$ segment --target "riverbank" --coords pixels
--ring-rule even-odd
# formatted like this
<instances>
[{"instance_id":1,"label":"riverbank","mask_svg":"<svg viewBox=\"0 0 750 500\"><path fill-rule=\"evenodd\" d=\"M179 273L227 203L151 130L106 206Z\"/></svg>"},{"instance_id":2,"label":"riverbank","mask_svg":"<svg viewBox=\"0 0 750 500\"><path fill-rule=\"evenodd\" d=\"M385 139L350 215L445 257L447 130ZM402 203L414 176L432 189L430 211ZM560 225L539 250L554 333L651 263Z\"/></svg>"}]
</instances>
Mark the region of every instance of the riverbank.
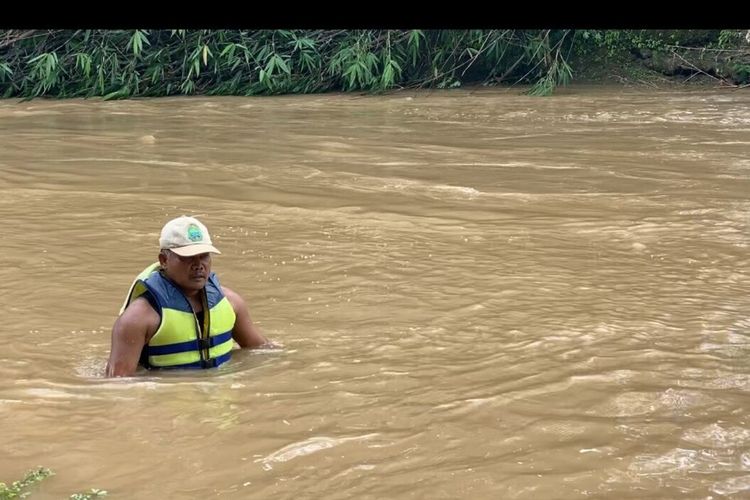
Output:
<instances>
[{"instance_id":1,"label":"riverbank","mask_svg":"<svg viewBox=\"0 0 750 500\"><path fill-rule=\"evenodd\" d=\"M748 86L733 82L731 78L719 76L721 72L716 65L712 66L708 65L704 68L692 62L687 62L683 65L691 70L686 70L664 62L664 57L656 61L650 57L646 58L637 53L608 58L604 56L571 61L572 73L572 83L576 84L597 85L619 85L656 88L705 87L745 88Z\"/></svg>"}]
</instances>

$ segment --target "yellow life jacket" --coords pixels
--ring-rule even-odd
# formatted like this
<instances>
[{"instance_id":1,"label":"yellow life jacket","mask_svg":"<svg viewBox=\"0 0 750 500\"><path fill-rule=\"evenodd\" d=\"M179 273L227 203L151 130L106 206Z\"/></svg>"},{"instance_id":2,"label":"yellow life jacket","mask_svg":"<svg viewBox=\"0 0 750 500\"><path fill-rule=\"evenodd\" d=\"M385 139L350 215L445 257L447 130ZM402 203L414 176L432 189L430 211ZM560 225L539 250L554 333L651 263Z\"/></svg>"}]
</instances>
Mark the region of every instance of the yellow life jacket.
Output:
<instances>
[{"instance_id":1,"label":"yellow life jacket","mask_svg":"<svg viewBox=\"0 0 750 500\"><path fill-rule=\"evenodd\" d=\"M193 368L208 368L218 366L230 359L233 346L232 333L236 317L233 308L223 293L216 275L212 272L201 294L203 302L203 320L201 324L187 299L179 287L161 273L158 262L144 269L136 278L132 285L120 312L120 315L133 300L145 294L160 316L160 325L143 350L140 362L148 367Z\"/></svg>"}]
</instances>

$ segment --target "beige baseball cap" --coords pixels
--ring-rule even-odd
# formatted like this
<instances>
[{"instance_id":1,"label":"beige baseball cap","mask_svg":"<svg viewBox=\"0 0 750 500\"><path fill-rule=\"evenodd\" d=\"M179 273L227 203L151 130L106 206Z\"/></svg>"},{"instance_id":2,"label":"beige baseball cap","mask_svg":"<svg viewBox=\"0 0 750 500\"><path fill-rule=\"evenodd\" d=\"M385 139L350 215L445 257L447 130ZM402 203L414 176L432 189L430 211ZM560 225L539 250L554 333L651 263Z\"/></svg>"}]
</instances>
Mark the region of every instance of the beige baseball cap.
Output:
<instances>
[{"instance_id":1,"label":"beige baseball cap","mask_svg":"<svg viewBox=\"0 0 750 500\"><path fill-rule=\"evenodd\" d=\"M211 239L206 226L193 217L185 216L181 216L166 223L162 229L159 241L160 249L168 249L181 256L188 257L204 253L213 253L220 254L221 252L213 246Z\"/></svg>"}]
</instances>

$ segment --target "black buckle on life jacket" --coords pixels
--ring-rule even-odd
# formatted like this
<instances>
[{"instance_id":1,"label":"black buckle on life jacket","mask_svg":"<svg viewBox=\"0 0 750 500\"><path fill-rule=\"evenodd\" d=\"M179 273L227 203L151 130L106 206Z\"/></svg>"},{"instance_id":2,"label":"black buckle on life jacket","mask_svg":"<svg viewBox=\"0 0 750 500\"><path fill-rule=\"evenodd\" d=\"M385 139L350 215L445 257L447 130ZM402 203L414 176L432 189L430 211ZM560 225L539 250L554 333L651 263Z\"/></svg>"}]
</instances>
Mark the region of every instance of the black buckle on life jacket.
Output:
<instances>
[{"instance_id":1,"label":"black buckle on life jacket","mask_svg":"<svg viewBox=\"0 0 750 500\"><path fill-rule=\"evenodd\" d=\"M213 346L211 346L211 339L209 338L200 338L202 339L198 339L198 348L201 350L208 349Z\"/></svg>"},{"instance_id":2,"label":"black buckle on life jacket","mask_svg":"<svg viewBox=\"0 0 750 500\"><path fill-rule=\"evenodd\" d=\"M218 366L217 359L215 358L211 358L213 359L206 360L202 360L201 363L201 368L213 368Z\"/></svg>"}]
</instances>

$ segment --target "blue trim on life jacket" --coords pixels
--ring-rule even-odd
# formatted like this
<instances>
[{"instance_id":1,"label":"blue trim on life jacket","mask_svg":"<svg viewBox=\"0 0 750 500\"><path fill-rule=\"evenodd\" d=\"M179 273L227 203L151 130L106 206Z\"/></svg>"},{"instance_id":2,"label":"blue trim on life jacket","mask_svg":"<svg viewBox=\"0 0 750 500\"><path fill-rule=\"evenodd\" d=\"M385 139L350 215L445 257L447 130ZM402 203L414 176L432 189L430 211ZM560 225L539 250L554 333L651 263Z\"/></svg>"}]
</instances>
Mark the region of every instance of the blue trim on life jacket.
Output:
<instances>
[{"instance_id":1,"label":"blue trim on life jacket","mask_svg":"<svg viewBox=\"0 0 750 500\"><path fill-rule=\"evenodd\" d=\"M167 368L210 368L217 367L227 361L231 358L231 352L208 360L209 361L201 361L187 364L179 365L172 367Z\"/></svg>"},{"instance_id":2,"label":"blue trim on life jacket","mask_svg":"<svg viewBox=\"0 0 750 500\"><path fill-rule=\"evenodd\" d=\"M191 340L191 341L161 346L149 346L149 355L159 355L172 354L192 350L198 350L203 348L198 340ZM232 338L232 332L230 331L219 335L209 337L208 347L213 347L229 340Z\"/></svg>"}]
</instances>

